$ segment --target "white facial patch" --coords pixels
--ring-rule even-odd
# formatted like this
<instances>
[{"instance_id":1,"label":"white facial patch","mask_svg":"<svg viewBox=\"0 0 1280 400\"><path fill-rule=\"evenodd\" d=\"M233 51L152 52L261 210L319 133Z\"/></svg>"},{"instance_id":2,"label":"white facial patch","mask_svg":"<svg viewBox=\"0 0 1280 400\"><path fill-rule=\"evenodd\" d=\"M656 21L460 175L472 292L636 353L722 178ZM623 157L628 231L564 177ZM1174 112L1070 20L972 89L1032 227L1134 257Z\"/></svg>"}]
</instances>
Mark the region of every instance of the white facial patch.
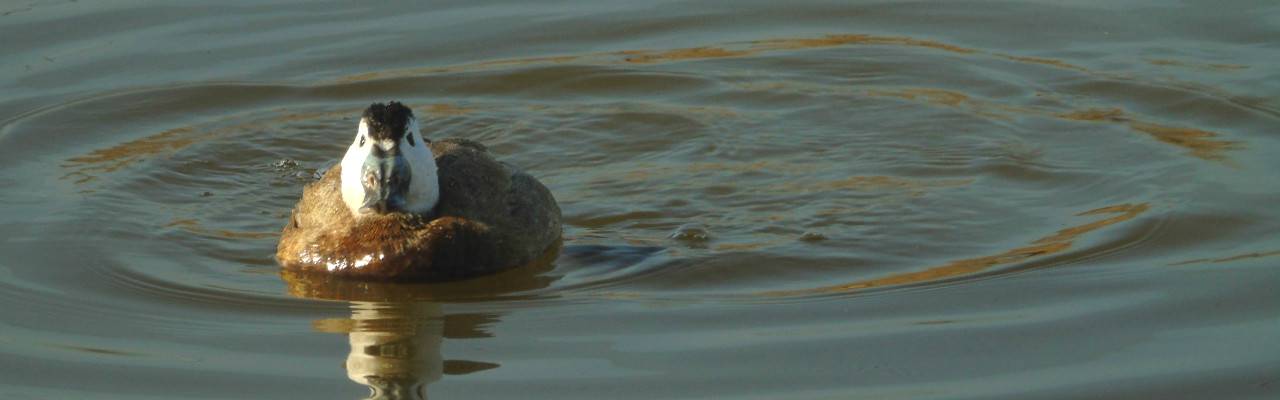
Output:
<instances>
[{"instance_id":1,"label":"white facial patch","mask_svg":"<svg viewBox=\"0 0 1280 400\"><path fill-rule=\"evenodd\" d=\"M419 131L419 126L415 118L411 118L406 125L406 131L399 144L401 153L410 167L412 178L405 202L405 208L411 212L420 213L426 213L433 209L439 200L439 186L437 172L437 166L434 160L434 156L428 145L423 139ZM409 143L410 134L414 137L413 144Z\"/></svg>"},{"instance_id":2,"label":"white facial patch","mask_svg":"<svg viewBox=\"0 0 1280 400\"><path fill-rule=\"evenodd\" d=\"M365 196L365 191L361 181L364 162L370 155L370 149L367 137L369 129L366 120L360 119L356 136L341 161L341 189L342 199L354 215L360 215L359 211L363 204ZM363 140L364 146L360 145Z\"/></svg>"},{"instance_id":3,"label":"white facial patch","mask_svg":"<svg viewBox=\"0 0 1280 400\"><path fill-rule=\"evenodd\" d=\"M409 169L410 177L408 190L404 195L404 210L413 213L427 213L434 208L439 199L439 188L436 163L427 143L422 139L416 119L411 118L406 125L406 131L398 144L388 140L375 140L368 136L369 128L366 120L361 119L357 132L341 163L341 192L343 200L354 216L360 216L365 197L365 191L362 181L362 172L365 161L370 156L374 145L384 151L390 151L397 146ZM414 138L412 146L407 138L412 134Z\"/></svg>"}]
</instances>

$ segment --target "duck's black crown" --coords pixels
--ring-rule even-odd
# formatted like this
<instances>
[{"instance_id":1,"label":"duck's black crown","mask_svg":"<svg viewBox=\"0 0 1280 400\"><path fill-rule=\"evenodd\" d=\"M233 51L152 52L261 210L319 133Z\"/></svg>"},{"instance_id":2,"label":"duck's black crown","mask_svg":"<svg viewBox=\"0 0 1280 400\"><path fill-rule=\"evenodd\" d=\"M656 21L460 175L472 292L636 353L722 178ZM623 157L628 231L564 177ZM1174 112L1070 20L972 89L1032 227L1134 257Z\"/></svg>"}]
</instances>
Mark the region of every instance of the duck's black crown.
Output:
<instances>
[{"instance_id":1,"label":"duck's black crown","mask_svg":"<svg viewBox=\"0 0 1280 400\"><path fill-rule=\"evenodd\" d=\"M396 101L392 101L386 104L380 103L373 103L363 112L362 117L368 124L369 135L378 140L388 139L397 142L406 134L407 125L413 114L411 109Z\"/></svg>"}]
</instances>

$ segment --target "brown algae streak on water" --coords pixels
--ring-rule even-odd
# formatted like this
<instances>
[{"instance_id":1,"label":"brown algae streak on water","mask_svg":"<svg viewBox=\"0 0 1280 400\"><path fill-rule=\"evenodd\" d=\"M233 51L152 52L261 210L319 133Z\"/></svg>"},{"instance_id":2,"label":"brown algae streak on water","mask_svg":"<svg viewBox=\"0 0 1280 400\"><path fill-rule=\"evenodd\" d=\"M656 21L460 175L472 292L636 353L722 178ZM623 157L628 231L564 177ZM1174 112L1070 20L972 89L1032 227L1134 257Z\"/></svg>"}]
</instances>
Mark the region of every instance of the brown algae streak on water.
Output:
<instances>
[{"instance_id":1,"label":"brown algae streak on water","mask_svg":"<svg viewBox=\"0 0 1280 400\"><path fill-rule=\"evenodd\" d=\"M978 53L978 50L935 41L919 39L902 36L884 36L864 34L831 34L818 38L798 38L761 40L752 42L759 50L786 50L816 48L852 45L891 45L932 48L962 54L971 54Z\"/></svg>"},{"instance_id":2,"label":"brown algae streak on water","mask_svg":"<svg viewBox=\"0 0 1280 400\"><path fill-rule=\"evenodd\" d=\"M581 56L566 55L564 56L551 56L509 59L486 61L473 64L476 66L485 67L514 66L532 64L554 64L567 62L576 60Z\"/></svg>"},{"instance_id":3,"label":"brown algae streak on water","mask_svg":"<svg viewBox=\"0 0 1280 400\"><path fill-rule=\"evenodd\" d=\"M1134 122L1129 125L1131 129L1148 134L1159 141L1188 149L1191 155L1198 158L1215 161L1224 161L1228 158L1223 154L1227 151L1239 148L1239 143L1234 141L1226 141L1214 139L1219 134L1199 129L1167 126L1140 122Z\"/></svg>"},{"instance_id":4,"label":"brown algae streak on water","mask_svg":"<svg viewBox=\"0 0 1280 400\"><path fill-rule=\"evenodd\" d=\"M1125 123L1131 130L1145 134L1161 142L1181 147L1188 150L1190 155L1201 159L1213 161L1227 161L1226 152L1240 148L1240 142L1217 139L1220 134L1200 129L1170 126L1134 120L1118 107L1108 109L1090 109L1055 115L1060 118L1068 120L1094 122Z\"/></svg>"},{"instance_id":5,"label":"brown algae streak on water","mask_svg":"<svg viewBox=\"0 0 1280 400\"><path fill-rule=\"evenodd\" d=\"M1250 68L1249 65L1213 63L1197 63L1165 59L1145 59L1149 64L1159 66L1167 66L1189 68L1207 71L1215 71L1226 72L1242 70Z\"/></svg>"},{"instance_id":6,"label":"brown algae streak on water","mask_svg":"<svg viewBox=\"0 0 1280 400\"><path fill-rule=\"evenodd\" d=\"M665 61L671 61L695 59L704 59L747 56L755 52L748 50L732 50L716 47L696 47L694 48L685 48L661 51L626 51L618 52L617 54L624 56L623 61L630 63L649 63Z\"/></svg>"},{"instance_id":7,"label":"brown algae streak on water","mask_svg":"<svg viewBox=\"0 0 1280 400\"><path fill-rule=\"evenodd\" d=\"M681 180L688 180L696 176L707 176L707 172L720 173L741 173L764 172L784 174L807 174L816 172L822 169L820 165L763 160L750 162L696 162L685 164L675 164L667 165L651 163L636 163L627 168L618 170L616 175L607 175L596 178L590 183L597 184L604 184L618 182L641 182L659 179L670 179L676 176L689 176ZM565 173L575 173L579 171L595 171L594 167L573 167L560 170Z\"/></svg>"},{"instance_id":8,"label":"brown algae streak on water","mask_svg":"<svg viewBox=\"0 0 1280 400\"><path fill-rule=\"evenodd\" d=\"M384 71L376 71L338 77L332 82L342 84L363 82L381 79L461 72L473 72L508 67L561 64L573 61L579 61L591 57L600 57L600 54L585 54L583 55L568 55L506 59L440 66L410 68Z\"/></svg>"},{"instance_id":9,"label":"brown algae streak on water","mask_svg":"<svg viewBox=\"0 0 1280 400\"><path fill-rule=\"evenodd\" d=\"M873 96L880 96L895 97L907 100L922 100L929 103L955 107L972 101L968 95L958 92L940 89L926 88L910 88L901 90L870 90L866 93Z\"/></svg>"},{"instance_id":10,"label":"brown algae streak on water","mask_svg":"<svg viewBox=\"0 0 1280 400\"><path fill-rule=\"evenodd\" d=\"M473 109L459 106L447 103L434 103L419 107L414 107L418 110L428 114L444 116L452 116L468 114L473 111Z\"/></svg>"},{"instance_id":11,"label":"brown algae streak on water","mask_svg":"<svg viewBox=\"0 0 1280 400\"><path fill-rule=\"evenodd\" d=\"M976 115L1004 120L1012 119L1013 115L1045 115L1043 111L1033 108L1015 106L988 101L978 100L966 94L950 90L931 88L907 88L905 89L870 89L864 92L867 96L882 97L890 97L948 107L965 109Z\"/></svg>"},{"instance_id":12,"label":"brown algae streak on water","mask_svg":"<svg viewBox=\"0 0 1280 400\"><path fill-rule=\"evenodd\" d=\"M780 192L794 193L799 192L815 192L851 190L856 191L896 190L904 192L914 197L923 194L926 189L967 186L972 183L974 179L930 180L915 180L890 176L852 176L846 178L813 182L792 182L781 185L773 189Z\"/></svg>"},{"instance_id":13,"label":"brown algae streak on water","mask_svg":"<svg viewBox=\"0 0 1280 400\"><path fill-rule=\"evenodd\" d=\"M1040 64L1084 72L1090 72L1087 68L1080 66L1068 63L1064 61L1055 59L1037 57L1019 56L1004 54L996 54L996 56L1010 60L1026 63Z\"/></svg>"},{"instance_id":14,"label":"brown algae streak on water","mask_svg":"<svg viewBox=\"0 0 1280 400\"><path fill-rule=\"evenodd\" d=\"M312 112L292 112L289 108L284 107L271 110L281 115L266 121L271 122L280 123L284 122L307 121L325 118L342 117L354 115L353 113L358 114L359 111L353 110L332 111ZM244 128L256 126L261 123L248 122L238 126ZM233 129L237 127L230 127Z\"/></svg>"},{"instance_id":15,"label":"brown algae streak on water","mask_svg":"<svg viewBox=\"0 0 1280 400\"><path fill-rule=\"evenodd\" d=\"M830 34L821 37L811 38L781 38L732 43L721 46L712 45L662 50L630 50L572 55L562 55L496 60L462 64L370 72L344 76L334 79L335 83L348 83L390 78L442 73L477 71L503 67L547 65L574 62L599 65L618 64L641 64L750 56L763 52L821 48L854 45L881 45L929 48L962 54L979 54L979 50L934 41L901 36L884 36L865 34Z\"/></svg>"},{"instance_id":16,"label":"brown algae streak on water","mask_svg":"<svg viewBox=\"0 0 1280 400\"><path fill-rule=\"evenodd\" d=\"M949 107L963 107L978 115L1007 119L1015 115L1050 117L1072 121L1114 123L1124 124L1133 131L1147 135L1163 143L1174 145L1188 150L1191 156L1210 161L1228 162L1226 152L1241 148L1241 142L1218 139L1221 134L1201 129L1171 126L1147 122L1135 119L1119 108L1093 108L1062 113L1043 108L1021 107L979 100L963 93L948 90L931 88L908 88L906 89L872 89L865 92L870 96L892 97Z\"/></svg>"},{"instance_id":17,"label":"brown algae streak on water","mask_svg":"<svg viewBox=\"0 0 1280 400\"><path fill-rule=\"evenodd\" d=\"M1079 121L1096 122L1124 122L1128 120L1127 114L1122 110L1118 108L1111 108L1107 109L1097 108L1092 108L1084 110L1079 110L1067 113L1057 114L1056 116L1063 119Z\"/></svg>"},{"instance_id":18,"label":"brown algae streak on water","mask_svg":"<svg viewBox=\"0 0 1280 400\"><path fill-rule=\"evenodd\" d=\"M1089 216L1114 214L1113 216L1085 224L1062 229L1053 234L1033 241L1028 245L1012 249L993 255L958 260L942 265L915 272L903 273L880 278L849 283L808 289L761 292L763 296L780 297L852 292L871 288L931 282L981 272L997 266L1011 264L1062 252L1071 248L1076 238L1086 233L1135 218L1149 209L1148 203L1109 206L1080 213L1076 216Z\"/></svg>"},{"instance_id":19,"label":"brown algae streak on water","mask_svg":"<svg viewBox=\"0 0 1280 400\"><path fill-rule=\"evenodd\" d=\"M96 178L95 173L110 173L130 165L147 157L167 152L175 151L194 143L199 138L193 134L193 129L188 127L165 130L158 134L103 149L95 150L85 155L69 158L62 166L73 170L65 175L61 179L77 177L76 184L86 183Z\"/></svg>"}]
</instances>

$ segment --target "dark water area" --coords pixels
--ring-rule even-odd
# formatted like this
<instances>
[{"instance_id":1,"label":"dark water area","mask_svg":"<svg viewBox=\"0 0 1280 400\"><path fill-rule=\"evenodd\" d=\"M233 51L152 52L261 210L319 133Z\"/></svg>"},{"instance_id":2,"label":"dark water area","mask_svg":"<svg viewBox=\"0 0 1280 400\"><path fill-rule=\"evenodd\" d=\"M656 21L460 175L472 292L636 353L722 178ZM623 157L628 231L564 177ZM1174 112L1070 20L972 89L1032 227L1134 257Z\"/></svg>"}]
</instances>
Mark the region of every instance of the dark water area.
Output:
<instances>
[{"instance_id":1,"label":"dark water area","mask_svg":"<svg viewBox=\"0 0 1280 400\"><path fill-rule=\"evenodd\" d=\"M0 7L0 299L0 399L301 398L392 398L743 398L777 399L1274 398L1280 395L1280 29L1280 5L1272 1L885 2L767 1L701 2L261 2L181 3L14 1ZM554 263L454 283L399 285L336 281L282 274L273 257L279 232L306 183L341 157L367 104L395 99L414 106L426 136L471 138L543 181L556 195L565 216L564 246Z\"/></svg>"}]
</instances>

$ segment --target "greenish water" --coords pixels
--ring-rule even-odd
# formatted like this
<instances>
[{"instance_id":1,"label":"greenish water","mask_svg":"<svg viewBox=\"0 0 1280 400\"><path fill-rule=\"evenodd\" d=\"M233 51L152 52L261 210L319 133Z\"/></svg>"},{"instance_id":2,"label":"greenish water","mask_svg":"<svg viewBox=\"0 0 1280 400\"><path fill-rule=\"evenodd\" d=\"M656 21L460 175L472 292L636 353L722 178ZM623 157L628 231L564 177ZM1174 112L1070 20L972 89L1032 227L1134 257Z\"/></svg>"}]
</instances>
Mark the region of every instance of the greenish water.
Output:
<instances>
[{"instance_id":1,"label":"greenish water","mask_svg":"<svg viewBox=\"0 0 1280 400\"><path fill-rule=\"evenodd\" d=\"M0 267L0 399L365 398L373 386L388 398L976 398L1273 398L1280 390L1280 68L1280 7L1271 1L977 2L664 2L568 1L533 3L270 2L180 3L18 1L0 9ZM395 98L415 107L428 137L469 137L545 182L566 216L565 246L554 264L464 282L408 286L312 281L281 275L272 257L280 228L307 181L341 157L363 106Z\"/></svg>"}]
</instances>

